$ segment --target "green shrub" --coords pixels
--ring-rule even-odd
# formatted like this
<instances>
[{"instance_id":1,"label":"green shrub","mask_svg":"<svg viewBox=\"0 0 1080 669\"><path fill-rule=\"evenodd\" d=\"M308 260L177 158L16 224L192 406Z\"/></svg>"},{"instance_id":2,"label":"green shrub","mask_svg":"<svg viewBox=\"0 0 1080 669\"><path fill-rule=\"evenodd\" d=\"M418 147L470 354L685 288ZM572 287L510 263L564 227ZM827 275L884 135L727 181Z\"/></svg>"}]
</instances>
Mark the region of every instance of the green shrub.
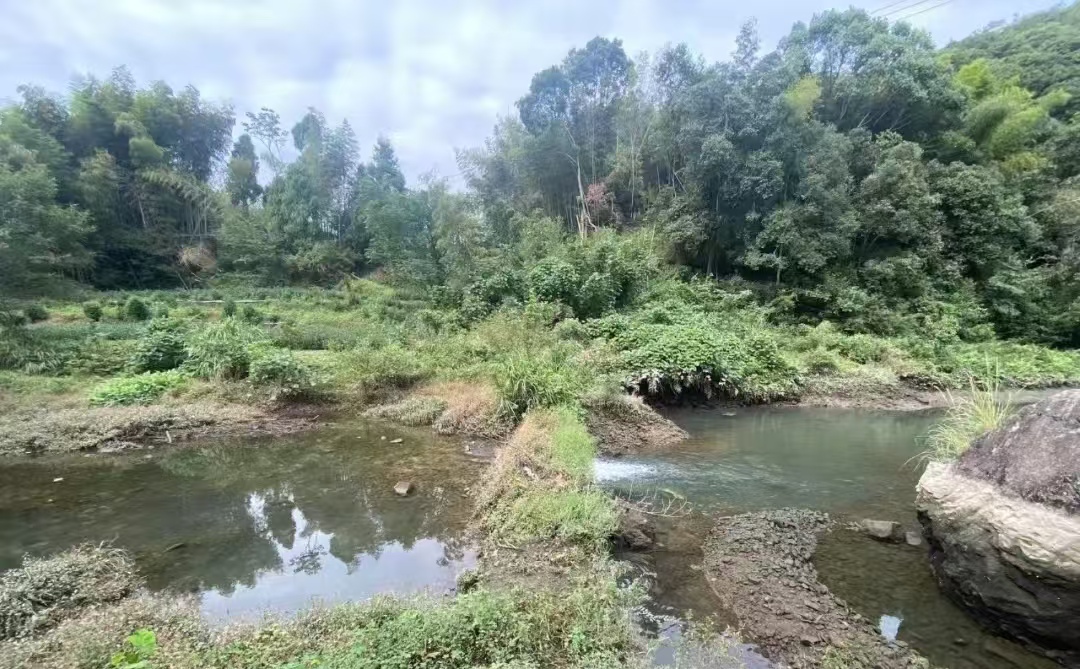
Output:
<instances>
[{"instance_id":1,"label":"green shrub","mask_svg":"<svg viewBox=\"0 0 1080 669\"><path fill-rule=\"evenodd\" d=\"M529 272L528 279L530 293L536 300L550 302L560 302L569 306L574 304L580 281L579 275L573 265L560 258L550 257L541 261Z\"/></svg>"},{"instance_id":2,"label":"green shrub","mask_svg":"<svg viewBox=\"0 0 1080 669\"><path fill-rule=\"evenodd\" d=\"M187 358L187 353L184 334L178 324L168 319L154 319L147 328L146 334L138 340L135 352L131 357L130 366L133 372L166 371L180 367Z\"/></svg>"},{"instance_id":3,"label":"green shrub","mask_svg":"<svg viewBox=\"0 0 1080 669\"><path fill-rule=\"evenodd\" d=\"M236 302L232 298L225 300L222 309L222 315L227 318L231 318L236 316L238 307Z\"/></svg>"},{"instance_id":4,"label":"green shrub","mask_svg":"<svg viewBox=\"0 0 1080 669\"><path fill-rule=\"evenodd\" d=\"M123 339L114 340L99 336L95 336L80 344L75 355L71 357L66 366L67 370L74 374L82 374L100 376L110 376L121 373L128 369L137 342L133 340Z\"/></svg>"},{"instance_id":5,"label":"green shrub","mask_svg":"<svg viewBox=\"0 0 1080 669\"><path fill-rule=\"evenodd\" d=\"M754 401L769 401L794 394L798 385L798 372L781 354L774 331L752 317L741 320L731 315L692 313L679 315L676 323L671 325L643 322L622 322L623 327L612 330L612 342L621 350L617 364L624 373L627 385L647 394L677 396L688 390L700 392L708 396L715 394Z\"/></svg>"},{"instance_id":6,"label":"green shrub","mask_svg":"<svg viewBox=\"0 0 1080 669\"><path fill-rule=\"evenodd\" d=\"M258 346L252 348L249 377L252 383L273 388L275 398L283 398L309 396L313 393L316 383L314 372L306 365L299 361L293 352L288 350Z\"/></svg>"},{"instance_id":7,"label":"green shrub","mask_svg":"<svg viewBox=\"0 0 1080 669\"><path fill-rule=\"evenodd\" d=\"M258 325L263 322L264 318L260 311L250 304L244 306L242 310L242 319L246 322L253 325Z\"/></svg>"},{"instance_id":8,"label":"green shrub","mask_svg":"<svg viewBox=\"0 0 1080 669\"><path fill-rule=\"evenodd\" d=\"M606 273L593 272L585 281L578 291L574 305L575 313L581 318L595 318L614 308L619 294L619 288L612 276Z\"/></svg>"},{"instance_id":9,"label":"green shrub","mask_svg":"<svg viewBox=\"0 0 1080 669\"><path fill-rule=\"evenodd\" d=\"M557 323L554 327L554 333L556 337L562 340L573 341L586 341L589 337L589 331L578 319L567 319Z\"/></svg>"},{"instance_id":10,"label":"green shrub","mask_svg":"<svg viewBox=\"0 0 1080 669\"><path fill-rule=\"evenodd\" d=\"M143 628L136 631L127 638L123 649L111 656L110 663L110 669L151 669L151 661L157 651L157 642L155 633L151 630Z\"/></svg>"},{"instance_id":11,"label":"green shrub","mask_svg":"<svg viewBox=\"0 0 1080 669\"><path fill-rule=\"evenodd\" d=\"M26 306L22 310L27 319L31 323L36 323L44 321L49 318L49 313L42 305L34 303Z\"/></svg>"},{"instance_id":12,"label":"green shrub","mask_svg":"<svg viewBox=\"0 0 1080 669\"><path fill-rule=\"evenodd\" d=\"M232 380L245 378L248 374L251 360L249 349L251 345L266 340L266 336L261 330L234 318L227 318L221 321L207 324L191 333L186 338L187 359L183 368L199 378Z\"/></svg>"},{"instance_id":13,"label":"green shrub","mask_svg":"<svg viewBox=\"0 0 1080 669\"><path fill-rule=\"evenodd\" d=\"M152 315L151 310L147 304L139 298L132 296L124 303L123 310L123 318L130 321L142 321L150 319Z\"/></svg>"},{"instance_id":14,"label":"green shrub","mask_svg":"<svg viewBox=\"0 0 1080 669\"><path fill-rule=\"evenodd\" d=\"M152 404L168 392L179 388L186 384L187 378L176 370L164 372L150 372L128 377L121 377L109 380L99 386L90 394L90 406L120 406Z\"/></svg>"},{"instance_id":15,"label":"green shrub","mask_svg":"<svg viewBox=\"0 0 1080 669\"><path fill-rule=\"evenodd\" d=\"M96 322L100 321L103 315L103 309L99 304L91 302L82 304L82 309L85 316L92 322Z\"/></svg>"},{"instance_id":16,"label":"green shrub","mask_svg":"<svg viewBox=\"0 0 1080 669\"><path fill-rule=\"evenodd\" d=\"M551 407L576 403L579 395L584 391L585 385L580 372L564 353L557 351L538 351L531 354L515 354L503 360L495 369L495 387L500 400L500 412L505 415L521 417L528 410L537 407Z\"/></svg>"},{"instance_id":17,"label":"green shrub","mask_svg":"<svg viewBox=\"0 0 1080 669\"><path fill-rule=\"evenodd\" d=\"M836 352L825 349L818 348L806 353L803 357L803 363L808 373L815 374L819 374L823 375L834 374L841 370L843 366L843 360Z\"/></svg>"}]
</instances>

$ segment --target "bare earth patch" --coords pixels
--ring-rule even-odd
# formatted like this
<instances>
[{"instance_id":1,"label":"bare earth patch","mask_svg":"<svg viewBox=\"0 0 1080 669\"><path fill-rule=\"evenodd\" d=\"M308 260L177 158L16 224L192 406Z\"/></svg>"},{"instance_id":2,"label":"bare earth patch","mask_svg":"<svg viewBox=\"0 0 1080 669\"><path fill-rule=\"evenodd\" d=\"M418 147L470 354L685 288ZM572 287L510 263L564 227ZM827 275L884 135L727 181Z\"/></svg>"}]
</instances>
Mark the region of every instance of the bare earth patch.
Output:
<instances>
[{"instance_id":1,"label":"bare earth patch","mask_svg":"<svg viewBox=\"0 0 1080 669\"><path fill-rule=\"evenodd\" d=\"M158 444L212 437L287 434L315 426L318 409L310 407L291 407L278 411L248 405L198 402L179 405L24 410L0 416L0 455L14 455L49 452L122 450L148 444Z\"/></svg>"},{"instance_id":2,"label":"bare earth patch","mask_svg":"<svg viewBox=\"0 0 1080 669\"><path fill-rule=\"evenodd\" d=\"M668 419L663 417L637 397L622 396L587 403L586 423L590 433L597 439L599 450L607 455L618 455L645 450L669 447L687 438L688 434Z\"/></svg>"}]
</instances>

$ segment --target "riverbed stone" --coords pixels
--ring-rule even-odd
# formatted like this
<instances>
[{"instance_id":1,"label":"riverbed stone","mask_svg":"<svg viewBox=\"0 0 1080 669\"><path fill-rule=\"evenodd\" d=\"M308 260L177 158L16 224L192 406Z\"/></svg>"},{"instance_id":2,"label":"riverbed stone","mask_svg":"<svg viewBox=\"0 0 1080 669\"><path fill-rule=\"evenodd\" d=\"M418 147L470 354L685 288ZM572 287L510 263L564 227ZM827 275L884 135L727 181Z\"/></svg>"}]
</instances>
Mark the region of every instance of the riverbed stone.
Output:
<instances>
[{"instance_id":1,"label":"riverbed stone","mask_svg":"<svg viewBox=\"0 0 1080 669\"><path fill-rule=\"evenodd\" d=\"M409 481L399 481L394 487L394 492L398 495L404 497L410 495L414 491L415 487L413 483Z\"/></svg>"},{"instance_id":2,"label":"riverbed stone","mask_svg":"<svg viewBox=\"0 0 1080 669\"><path fill-rule=\"evenodd\" d=\"M916 547L920 546L924 543L921 534L918 532L910 531L906 531L905 534L905 541L908 545Z\"/></svg>"},{"instance_id":3,"label":"riverbed stone","mask_svg":"<svg viewBox=\"0 0 1080 669\"><path fill-rule=\"evenodd\" d=\"M1021 411L1000 428L975 441L955 464L929 464L918 485L917 508L929 546L932 566L940 586L947 595L993 632L1015 639L1067 666L1080 666L1080 515L1080 390L1061 392Z\"/></svg>"},{"instance_id":4,"label":"riverbed stone","mask_svg":"<svg viewBox=\"0 0 1080 669\"><path fill-rule=\"evenodd\" d=\"M899 523L891 521L864 519L858 523L859 529L868 536L880 541L893 542L899 542L904 540L904 533Z\"/></svg>"}]
</instances>

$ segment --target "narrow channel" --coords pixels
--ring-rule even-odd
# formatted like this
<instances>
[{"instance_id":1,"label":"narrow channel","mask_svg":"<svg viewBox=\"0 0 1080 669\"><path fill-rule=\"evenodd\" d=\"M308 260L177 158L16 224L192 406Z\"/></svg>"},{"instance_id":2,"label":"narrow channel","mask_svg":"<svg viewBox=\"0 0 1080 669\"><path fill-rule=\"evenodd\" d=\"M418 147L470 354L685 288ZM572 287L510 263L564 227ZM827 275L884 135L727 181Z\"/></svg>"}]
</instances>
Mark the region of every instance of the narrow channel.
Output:
<instances>
[{"instance_id":1,"label":"narrow channel","mask_svg":"<svg viewBox=\"0 0 1080 669\"><path fill-rule=\"evenodd\" d=\"M597 462L596 473L602 484L630 496L664 491L685 498L695 511L691 516L659 520L657 548L642 558L655 576L652 601L657 613L697 619L715 618L719 625L737 626L737 621L720 609L697 565L701 562L700 546L711 525L708 517L783 507L803 507L827 512L840 522L868 518L898 521L911 530L919 529L914 508L915 486L921 471L920 456L927 431L940 414L932 411L906 412L790 407L749 407L733 409L674 410L667 416L689 432L691 438L668 450ZM822 538L814 560L822 582L886 632L910 644L937 666L961 669L1048 669L1058 665L987 633L939 592L929 568L925 547L881 543L840 528Z\"/></svg>"}]
</instances>

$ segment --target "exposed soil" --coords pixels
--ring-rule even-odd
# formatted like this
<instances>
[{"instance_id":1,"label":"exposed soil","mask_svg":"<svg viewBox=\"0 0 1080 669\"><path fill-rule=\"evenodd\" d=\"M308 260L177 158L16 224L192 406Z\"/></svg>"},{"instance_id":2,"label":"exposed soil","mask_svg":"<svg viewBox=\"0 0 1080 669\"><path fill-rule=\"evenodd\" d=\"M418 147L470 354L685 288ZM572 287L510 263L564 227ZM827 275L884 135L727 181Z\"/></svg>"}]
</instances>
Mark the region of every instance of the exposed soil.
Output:
<instances>
[{"instance_id":1,"label":"exposed soil","mask_svg":"<svg viewBox=\"0 0 1080 669\"><path fill-rule=\"evenodd\" d=\"M0 455L22 455L52 452L93 451L104 452L139 448L148 445L237 436L284 435L318 426L320 414L327 408L310 405L286 405L278 408L204 402L190 404L51 410L43 409L14 412L0 417Z\"/></svg>"},{"instance_id":2,"label":"exposed soil","mask_svg":"<svg viewBox=\"0 0 1080 669\"><path fill-rule=\"evenodd\" d=\"M925 660L901 641L889 642L871 624L828 590L819 580L811 560L819 533L829 530L832 522L827 515L810 510L781 509L719 518L704 545L704 567L707 580L723 606L737 618L740 635L760 647L762 654L773 662L796 669L827 666L859 668L902 669L930 666Z\"/></svg>"},{"instance_id":3,"label":"exposed soil","mask_svg":"<svg viewBox=\"0 0 1080 669\"><path fill-rule=\"evenodd\" d=\"M609 401L588 406L586 421L589 432L597 439L599 450L604 454L614 456L646 450L665 448L686 439L689 434L636 397L628 396L617 401Z\"/></svg>"}]
</instances>

